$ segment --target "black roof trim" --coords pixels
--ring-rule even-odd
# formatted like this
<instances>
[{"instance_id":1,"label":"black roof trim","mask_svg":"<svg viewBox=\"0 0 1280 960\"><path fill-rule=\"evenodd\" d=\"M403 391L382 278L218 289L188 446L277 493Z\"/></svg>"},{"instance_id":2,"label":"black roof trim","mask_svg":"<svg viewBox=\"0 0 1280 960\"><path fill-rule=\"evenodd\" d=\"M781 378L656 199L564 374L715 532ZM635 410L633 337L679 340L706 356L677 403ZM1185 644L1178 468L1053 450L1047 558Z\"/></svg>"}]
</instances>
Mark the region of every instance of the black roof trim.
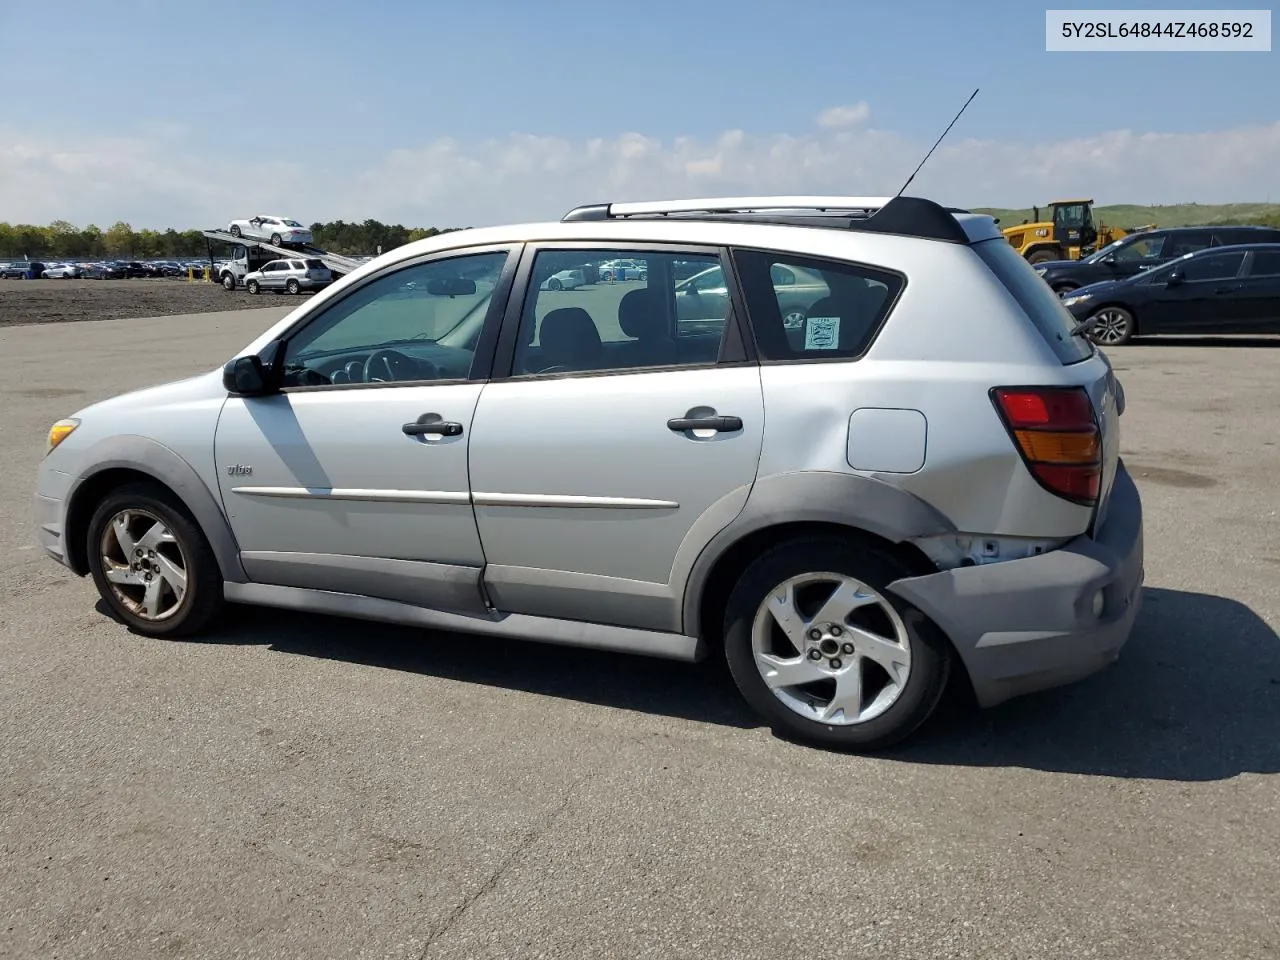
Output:
<instances>
[{"instance_id":1,"label":"black roof trim","mask_svg":"<svg viewBox=\"0 0 1280 960\"><path fill-rule=\"evenodd\" d=\"M684 211L641 213L620 215L612 213L611 204L602 203L579 206L568 212L560 222L624 220L680 220L755 223L829 228L898 235L963 244L970 243L967 235L953 214L969 212L962 209L945 207L929 199L900 196L892 198L881 208L868 211L865 216L854 216L847 211L829 212L818 210L798 212L738 211Z\"/></svg>"}]
</instances>

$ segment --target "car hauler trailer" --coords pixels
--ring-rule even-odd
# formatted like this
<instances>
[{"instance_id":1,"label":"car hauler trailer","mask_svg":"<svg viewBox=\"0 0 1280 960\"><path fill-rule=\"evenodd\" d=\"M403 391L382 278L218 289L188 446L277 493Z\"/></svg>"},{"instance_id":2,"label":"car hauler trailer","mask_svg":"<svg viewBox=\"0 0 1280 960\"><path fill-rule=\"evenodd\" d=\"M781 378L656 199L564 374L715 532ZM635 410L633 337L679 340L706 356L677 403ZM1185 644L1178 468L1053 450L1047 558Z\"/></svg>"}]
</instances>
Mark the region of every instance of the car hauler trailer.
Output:
<instances>
[{"instance_id":1,"label":"car hauler trailer","mask_svg":"<svg viewBox=\"0 0 1280 960\"><path fill-rule=\"evenodd\" d=\"M336 276L346 275L363 264L359 260L331 253L310 245L300 245L296 247L277 246L265 241L235 236L225 230L202 230L207 240L211 270L211 278L221 283L225 290L231 291L242 285L247 274L260 269L265 263L284 258L313 258L321 260ZM229 245L232 251L230 258L219 263L214 259L214 241Z\"/></svg>"}]
</instances>

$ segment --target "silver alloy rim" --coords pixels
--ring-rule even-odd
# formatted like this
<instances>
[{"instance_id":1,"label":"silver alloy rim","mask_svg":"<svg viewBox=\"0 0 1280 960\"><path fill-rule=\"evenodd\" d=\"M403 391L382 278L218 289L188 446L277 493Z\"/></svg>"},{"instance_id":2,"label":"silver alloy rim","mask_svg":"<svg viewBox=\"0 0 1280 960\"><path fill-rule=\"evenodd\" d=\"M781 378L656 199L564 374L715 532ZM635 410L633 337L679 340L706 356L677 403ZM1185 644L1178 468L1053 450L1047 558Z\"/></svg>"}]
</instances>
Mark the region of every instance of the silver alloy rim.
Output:
<instances>
[{"instance_id":1,"label":"silver alloy rim","mask_svg":"<svg viewBox=\"0 0 1280 960\"><path fill-rule=\"evenodd\" d=\"M1092 339L1099 343L1112 344L1120 342L1127 335L1129 325L1127 317L1115 309L1105 309L1095 314L1096 319L1090 331Z\"/></svg>"},{"instance_id":2,"label":"silver alloy rim","mask_svg":"<svg viewBox=\"0 0 1280 960\"><path fill-rule=\"evenodd\" d=\"M899 614L883 596L865 583L844 574L825 572L794 576L773 589L759 607L752 626L752 652L762 679L781 703L802 717L826 724L849 726L864 723L882 714L900 698L911 673L911 654L907 631Z\"/></svg>"},{"instance_id":3,"label":"silver alloy rim","mask_svg":"<svg viewBox=\"0 0 1280 960\"><path fill-rule=\"evenodd\" d=\"M134 508L117 512L102 532L100 549L104 575L118 601L132 614L147 621L158 622L172 617L180 608L187 589L187 565L180 543L162 520L150 512Z\"/></svg>"},{"instance_id":4,"label":"silver alloy rim","mask_svg":"<svg viewBox=\"0 0 1280 960\"><path fill-rule=\"evenodd\" d=\"M807 315L802 311L790 311L784 315L783 320L784 329L794 329L803 326Z\"/></svg>"}]
</instances>

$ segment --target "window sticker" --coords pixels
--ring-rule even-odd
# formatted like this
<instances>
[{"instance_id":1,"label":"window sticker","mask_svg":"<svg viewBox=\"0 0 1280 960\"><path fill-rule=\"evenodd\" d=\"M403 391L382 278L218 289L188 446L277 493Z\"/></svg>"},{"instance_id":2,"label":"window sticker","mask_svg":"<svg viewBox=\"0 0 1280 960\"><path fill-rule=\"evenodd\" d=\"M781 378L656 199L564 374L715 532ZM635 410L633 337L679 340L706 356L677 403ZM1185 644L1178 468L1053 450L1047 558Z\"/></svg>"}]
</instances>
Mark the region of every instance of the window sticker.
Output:
<instances>
[{"instance_id":1,"label":"window sticker","mask_svg":"<svg viewBox=\"0 0 1280 960\"><path fill-rule=\"evenodd\" d=\"M809 317L806 324L804 350L831 350L838 349L840 321L840 317Z\"/></svg>"}]
</instances>

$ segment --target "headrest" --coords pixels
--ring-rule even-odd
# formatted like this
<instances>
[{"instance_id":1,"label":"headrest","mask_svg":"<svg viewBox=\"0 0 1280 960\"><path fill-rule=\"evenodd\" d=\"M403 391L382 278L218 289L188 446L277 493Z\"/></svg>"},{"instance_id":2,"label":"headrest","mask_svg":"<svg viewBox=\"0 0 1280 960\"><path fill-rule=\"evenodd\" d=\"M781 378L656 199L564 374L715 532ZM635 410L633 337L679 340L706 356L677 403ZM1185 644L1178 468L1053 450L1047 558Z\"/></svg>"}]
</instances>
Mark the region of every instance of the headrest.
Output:
<instances>
[{"instance_id":1,"label":"headrest","mask_svg":"<svg viewBox=\"0 0 1280 960\"><path fill-rule=\"evenodd\" d=\"M623 333L635 339L642 340L661 338L666 334L664 320L654 292L648 289L637 289L627 293L619 303L618 312L619 326Z\"/></svg>"},{"instance_id":2,"label":"headrest","mask_svg":"<svg viewBox=\"0 0 1280 960\"><path fill-rule=\"evenodd\" d=\"M584 349L598 348L601 344L599 332L590 314L580 307L566 307L554 310L545 315L542 321L539 337L542 348L549 351L572 353Z\"/></svg>"}]
</instances>

